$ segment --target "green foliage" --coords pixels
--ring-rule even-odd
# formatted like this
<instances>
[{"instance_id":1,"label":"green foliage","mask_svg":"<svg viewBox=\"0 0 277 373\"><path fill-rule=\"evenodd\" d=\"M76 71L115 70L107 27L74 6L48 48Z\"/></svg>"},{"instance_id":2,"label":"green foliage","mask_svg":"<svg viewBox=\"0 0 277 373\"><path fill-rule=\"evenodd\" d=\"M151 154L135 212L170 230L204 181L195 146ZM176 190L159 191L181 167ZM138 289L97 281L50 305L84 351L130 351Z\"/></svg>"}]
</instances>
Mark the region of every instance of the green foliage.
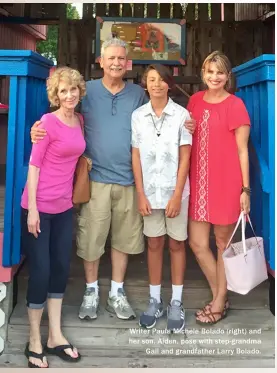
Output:
<instances>
[{"instance_id":1,"label":"green foliage","mask_svg":"<svg viewBox=\"0 0 277 373\"><path fill-rule=\"evenodd\" d=\"M45 57L55 62L57 61L58 53L58 37L59 27L55 25L49 25L48 27L47 34L47 38L45 41L41 41L37 43L37 52L41 54ZM70 4L67 4L67 18L70 19L80 19L79 13L78 12L76 8Z\"/></svg>"},{"instance_id":2,"label":"green foliage","mask_svg":"<svg viewBox=\"0 0 277 373\"><path fill-rule=\"evenodd\" d=\"M77 9L73 6L71 5L73 4L67 4L67 18L70 19L80 19L79 13L78 13Z\"/></svg>"},{"instance_id":3,"label":"green foliage","mask_svg":"<svg viewBox=\"0 0 277 373\"><path fill-rule=\"evenodd\" d=\"M47 29L47 38L45 41L41 41L37 43L37 52L41 54L45 57L55 62L57 61L58 49L58 26L54 25L50 25Z\"/></svg>"}]
</instances>

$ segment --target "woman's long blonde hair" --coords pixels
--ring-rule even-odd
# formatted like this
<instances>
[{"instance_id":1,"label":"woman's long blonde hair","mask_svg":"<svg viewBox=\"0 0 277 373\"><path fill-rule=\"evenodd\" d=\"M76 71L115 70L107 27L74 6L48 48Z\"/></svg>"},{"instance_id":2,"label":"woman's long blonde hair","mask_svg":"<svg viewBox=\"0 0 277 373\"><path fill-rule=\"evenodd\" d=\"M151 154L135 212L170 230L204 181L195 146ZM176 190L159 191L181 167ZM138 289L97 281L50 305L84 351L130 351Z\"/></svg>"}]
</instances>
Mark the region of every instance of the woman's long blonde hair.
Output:
<instances>
[{"instance_id":1,"label":"woman's long blonde hair","mask_svg":"<svg viewBox=\"0 0 277 373\"><path fill-rule=\"evenodd\" d=\"M227 91L230 91L233 85L232 78L232 69L230 61L226 55L219 51L214 51L209 55L207 56L202 65L201 72L201 77L204 84L206 84L205 80L204 79L204 72L206 65L211 63L215 63L218 69L218 70L222 72L228 76L228 79L226 83L225 88Z\"/></svg>"}]
</instances>

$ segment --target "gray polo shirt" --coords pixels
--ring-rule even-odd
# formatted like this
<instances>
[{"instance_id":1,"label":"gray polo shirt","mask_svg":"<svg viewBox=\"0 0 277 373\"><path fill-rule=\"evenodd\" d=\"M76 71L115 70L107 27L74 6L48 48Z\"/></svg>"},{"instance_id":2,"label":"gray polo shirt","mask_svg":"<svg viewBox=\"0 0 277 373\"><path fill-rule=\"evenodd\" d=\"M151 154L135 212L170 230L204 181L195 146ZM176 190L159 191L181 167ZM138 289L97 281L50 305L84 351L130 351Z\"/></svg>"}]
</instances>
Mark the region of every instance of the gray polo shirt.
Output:
<instances>
[{"instance_id":1,"label":"gray polo shirt","mask_svg":"<svg viewBox=\"0 0 277 373\"><path fill-rule=\"evenodd\" d=\"M148 99L144 91L140 86L130 83L126 83L122 91L114 95L105 88L102 82L102 79L86 82L87 95L82 99L81 111L84 116L86 148L86 153L92 160L93 165L90 174L90 179L94 181L109 184L134 185L134 180L131 161L131 120L132 112L147 102Z\"/></svg>"}]
</instances>

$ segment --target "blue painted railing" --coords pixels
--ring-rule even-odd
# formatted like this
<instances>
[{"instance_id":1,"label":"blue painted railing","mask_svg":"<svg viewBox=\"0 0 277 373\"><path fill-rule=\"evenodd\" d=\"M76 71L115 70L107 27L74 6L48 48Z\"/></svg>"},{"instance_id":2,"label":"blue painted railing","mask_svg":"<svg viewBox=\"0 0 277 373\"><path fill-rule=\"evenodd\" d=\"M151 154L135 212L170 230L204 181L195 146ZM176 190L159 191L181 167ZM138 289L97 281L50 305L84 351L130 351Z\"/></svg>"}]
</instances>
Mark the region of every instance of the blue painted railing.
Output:
<instances>
[{"instance_id":1,"label":"blue painted railing","mask_svg":"<svg viewBox=\"0 0 277 373\"><path fill-rule=\"evenodd\" d=\"M251 203L251 215L255 228L257 234L263 237L264 241L266 258L270 269L275 271L275 55L262 55L244 64L237 67L233 70L236 76L237 86L239 90L237 95L242 98L248 110L251 120L250 153L250 175L252 192Z\"/></svg>"},{"instance_id":2,"label":"blue painted railing","mask_svg":"<svg viewBox=\"0 0 277 373\"><path fill-rule=\"evenodd\" d=\"M6 185L5 200L4 223L3 266L8 267L19 263L21 258L20 247L20 203L22 190L26 181L29 157L31 149L30 130L32 124L48 111L49 107L46 92L45 82L53 63L40 55L31 51L23 50L0 50L0 76L8 76L10 80L7 151L6 166Z\"/></svg>"}]
</instances>

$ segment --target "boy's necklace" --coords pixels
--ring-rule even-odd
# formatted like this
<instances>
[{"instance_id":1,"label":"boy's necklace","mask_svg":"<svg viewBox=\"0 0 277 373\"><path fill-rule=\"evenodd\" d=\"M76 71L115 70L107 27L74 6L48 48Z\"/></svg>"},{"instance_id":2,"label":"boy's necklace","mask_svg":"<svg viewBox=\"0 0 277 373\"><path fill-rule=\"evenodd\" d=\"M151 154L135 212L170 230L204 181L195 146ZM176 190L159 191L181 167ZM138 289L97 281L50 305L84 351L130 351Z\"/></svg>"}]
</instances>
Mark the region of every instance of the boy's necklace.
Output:
<instances>
[{"instance_id":1,"label":"boy's necklace","mask_svg":"<svg viewBox=\"0 0 277 373\"><path fill-rule=\"evenodd\" d=\"M161 135L161 131L165 117L165 114L163 114L162 121L160 127L160 129L158 129L155 122L152 113L151 115L152 121L156 131L157 136L159 137Z\"/></svg>"}]
</instances>

